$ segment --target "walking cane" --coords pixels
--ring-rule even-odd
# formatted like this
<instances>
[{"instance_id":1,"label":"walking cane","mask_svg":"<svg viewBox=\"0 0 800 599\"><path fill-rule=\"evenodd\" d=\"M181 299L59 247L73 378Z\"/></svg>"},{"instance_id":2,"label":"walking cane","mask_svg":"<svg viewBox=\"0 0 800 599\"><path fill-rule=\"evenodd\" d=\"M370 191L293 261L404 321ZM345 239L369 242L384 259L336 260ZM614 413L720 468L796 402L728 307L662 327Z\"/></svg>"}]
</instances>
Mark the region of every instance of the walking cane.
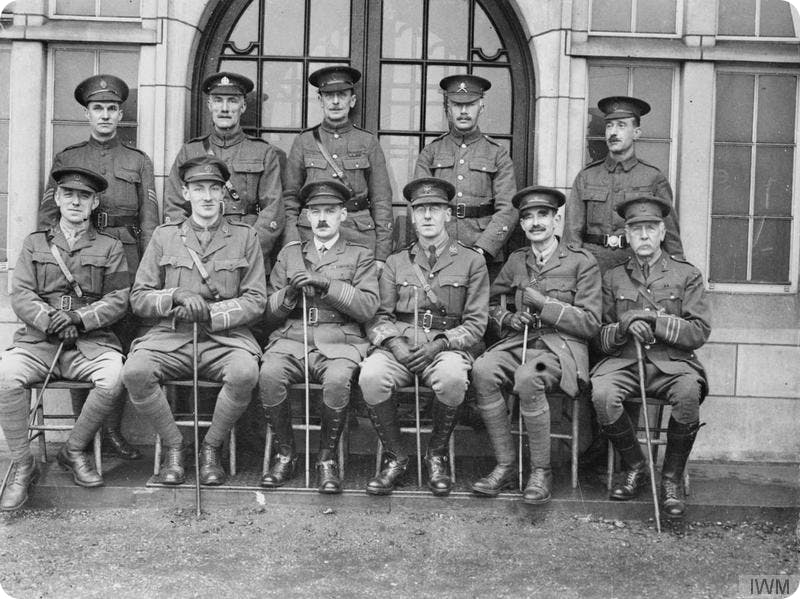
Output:
<instances>
[{"instance_id":1,"label":"walking cane","mask_svg":"<svg viewBox=\"0 0 800 599\"><path fill-rule=\"evenodd\" d=\"M193 359L193 413L194 443L195 449L194 453L196 478L195 487L196 517L200 518L201 512L200 477L199 466L199 401L198 364L198 323L193 321L192 361Z\"/></svg>"},{"instance_id":2,"label":"walking cane","mask_svg":"<svg viewBox=\"0 0 800 599\"><path fill-rule=\"evenodd\" d=\"M306 488L310 488L310 394L309 375L308 358L309 354L308 345L308 320L307 299L304 291L302 297L303 327L304 370L305 392L305 484Z\"/></svg>"},{"instance_id":3,"label":"walking cane","mask_svg":"<svg viewBox=\"0 0 800 599\"><path fill-rule=\"evenodd\" d=\"M414 378L415 398L416 445L417 461L418 487L422 487L422 467L421 444L420 402L419 377L415 372ZM414 347L418 346L418 315L419 311L418 288L414 285Z\"/></svg>"},{"instance_id":4,"label":"walking cane","mask_svg":"<svg viewBox=\"0 0 800 599\"><path fill-rule=\"evenodd\" d=\"M30 412L30 416L28 430L28 441L30 442L32 432L31 427L34 425L37 411L43 402L44 393L49 383L56 365L64 347L64 341L61 341L57 349L53 360L47 372L41 389L37 395L36 403ZM11 461L4 476L0 489L0 497L3 494L8 483L14 462Z\"/></svg>"},{"instance_id":5,"label":"walking cane","mask_svg":"<svg viewBox=\"0 0 800 599\"><path fill-rule=\"evenodd\" d=\"M518 398L518 429L519 433L518 442L519 449L518 453L519 457L518 473L520 489L523 489L523 461L522 457L523 453L523 418L521 410L521 398ZM529 331L529 326L526 321L524 328L523 337L523 344L521 360L521 365L525 365L526 361L527 346Z\"/></svg>"},{"instance_id":6,"label":"walking cane","mask_svg":"<svg viewBox=\"0 0 800 599\"><path fill-rule=\"evenodd\" d=\"M638 339L634 339L637 354L639 381L641 399L644 416L644 420L647 452L647 458L649 470L654 508L657 532L661 532L660 516L655 479L655 473L652 455L652 450L650 434L649 419L647 411L645 384L645 373L643 353L640 341Z\"/></svg>"}]
</instances>

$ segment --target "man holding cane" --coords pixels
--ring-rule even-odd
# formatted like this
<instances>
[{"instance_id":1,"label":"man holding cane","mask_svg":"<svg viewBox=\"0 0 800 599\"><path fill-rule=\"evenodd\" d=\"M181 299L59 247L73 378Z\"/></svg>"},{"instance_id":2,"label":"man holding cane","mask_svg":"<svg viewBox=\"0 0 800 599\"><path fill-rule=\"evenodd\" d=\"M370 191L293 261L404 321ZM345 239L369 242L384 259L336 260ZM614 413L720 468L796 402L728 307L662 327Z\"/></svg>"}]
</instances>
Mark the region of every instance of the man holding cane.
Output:
<instances>
[{"instance_id":1,"label":"man holding cane","mask_svg":"<svg viewBox=\"0 0 800 599\"><path fill-rule=\"evenodd\" d=\"M705 370L694 352L706 342L710 333L710 313L701 272L686 261L668 255L661 247L666 234L665 220L671 208L668 202L656 196L641 194L618 205L617 212L625 221L625 235L634 255L625 263L611 269L603 275L603 325L600 336L602 350L607 355L592 371L592 399L602 428L621 455L626 467L622 483L612 489L610 497L617 500L632 500L647 482L647 463L636 438L634 427L623 407L623 402L640 391L636 342L642 343L644 351L645 390L647 394L668 399L672 407L667 436L667 447L662 470L660 497L664 514L672 518L683 517L685 510L682 488L682 475L699 427L699 406L707 390Z\"/></svg>"}]
</instances>

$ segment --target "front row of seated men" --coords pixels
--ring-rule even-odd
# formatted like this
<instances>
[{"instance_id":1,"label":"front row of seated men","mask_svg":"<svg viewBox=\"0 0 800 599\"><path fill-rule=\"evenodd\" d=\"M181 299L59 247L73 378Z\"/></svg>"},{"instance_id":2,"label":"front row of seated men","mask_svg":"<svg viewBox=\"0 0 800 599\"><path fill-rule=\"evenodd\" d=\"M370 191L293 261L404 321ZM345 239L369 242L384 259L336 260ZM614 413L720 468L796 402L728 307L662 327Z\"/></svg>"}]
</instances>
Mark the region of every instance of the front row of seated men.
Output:
<instances>
[{"instance_id":1,"label":"front row of seated men","mask_svg":"<svg viewBox=\"0 0 800 599\"><path fill-rule=\"evenodd\" d=\"M367 483L368 494L390 494L410 462L402 444L393 392L418 380L433 389L433 428L425 455L428 485L434 495L447 495L452 487L447 445L471 379L498 465L471 486L477 495L494 496L514 485L515 461L506 404L507 393L517 393L530 442L531 472L523 497L526 503L543 504L551 499L549 391L559 388L571 396L593 384L592 398L601 424L625 461L626 471L611 498L630 500L647 481L647 468L623 403L638 387L635 339L646 347L647 392L667 398L673 406L660 488L666 515L680 517L684 512L681 476L699 426L699 406L708 382L694 351L707 340L711 326L700 271L661 252L669 205L654 196L638 196L618 205L634 255L602 278L590 253L560 242L555 235L565 197L555 189L534 186L521 190L512 198L529 245L511 254L491 289L484 259L476 252L450 239L446 231L455 188L439 178L419 178L404 187L418 241L388 258L380 279L370 250L339 236L349 190L336 181L315 181L304 186L300 193L314 236L297 251L282 250L267 282L257 234L250 226L226 220L219 212L228 170L223 162L205 155L188 161L180 168L184 200L192 207L189 220L157 228L142 258L131 293L121 243L94 230L89 217L106 180L87 169L66 167L54 172L61 222L47 231L36 231L26 239L14 273L13 308L25 324L0 360L0 423L11 452L12 474L0 502L0 510L16 510L24 504L38 471L29 447L27 385L44 379L49 369L59 378L92 381L93 389L57 459L82 487L104 484L85 449L125 385L136 409L158 432L166 449L159 479L168 485L184 483L186 448L161 386L164 381L192 376L194 328L198 330L198 376L223 383L200 451L199 483L219 486L225 479L220 450L225 437L249 404L256 385L278 450L260 485L277 488L292 478L297 458L287 388L305 379L322 384L322 427L316 467L319 492L340 493L342 486L335 450L344 425L355 374L385 453L380 473ZM126 314L129 302L134 315L158 322L133 344L124 367L120 344L108 327ZM263 352L248 328L264 316L273 331ZM588 343L596 337L607 355L590 374ZM482 352L487 321L501 340Z\"/></svg>"}]
</instances>

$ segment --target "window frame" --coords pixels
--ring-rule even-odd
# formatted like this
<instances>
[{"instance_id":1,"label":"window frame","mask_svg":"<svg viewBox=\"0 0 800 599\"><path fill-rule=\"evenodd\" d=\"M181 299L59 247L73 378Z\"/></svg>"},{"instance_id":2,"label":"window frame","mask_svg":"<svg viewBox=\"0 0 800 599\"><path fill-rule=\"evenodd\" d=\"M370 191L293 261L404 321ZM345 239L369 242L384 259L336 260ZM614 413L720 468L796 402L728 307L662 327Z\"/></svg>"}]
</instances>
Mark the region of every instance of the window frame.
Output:
<instances>
[{"instance_id":1,"label":"window frame","mask_svg":"<svg viewBox=\"0 0 800 599\"><path fill-rule=\"evenodd\" d=\"M57 0L48 0L47 14L48 19L55 20L87 21L110 22L130 22L139 23L143 22L142 11L144 0L138 0L139 4L139 17L111 16L99 16L101 5L103 0L94 0L95 4L94 15L78 15L60 14L56 12L56 8Z\"/></svg>"},{"instance_id":2,"label":"window frame","mask_svg":"<svg viewBox=\"0 0 800 599\"><path fill-rule=\"evenodd\" d=\"M625 0L631 3L631 20L629 26L629 31L621 32L598 30L592 29L593 11L593 5L595 0L588 0L588 6L587 21L588 19L587 31L590 36L617 37L639 37L669 39L681 39L683 35L684 11L684 0L667 0L675 2L676 6L675 33L638 32L634 30L636 25L637 9L639 0Z\"/></svg>"},{"instance_id":3,"label":"window frame","mask_svg":"<svg viewBox=\"0 0 800 599\"><path fill-rule=\"evenodd\" d=\"M800 224L798 220L800 213L800 153L800 118L795 118L794 137L794 151L792 173L791 228L790 235L788 284L751 282L714 282L711 278L711 236L713 225L712 209L713 205L715 164L717 140L716 135L717 86L718 74L723 73L754 75L788 75L796 77L795 100L795 114L800 108L800 70L787 67L783 68L770 65L759 66L739 65L717 65L715 69L713 95L712 101L714 110L711 126L710 168L708 174L707 223L705 245L705 259L704 270L709 290L726 293L781 294L795 294L798 290L798 284L800 261ZM748 215L748 229L752 226L754 215ZM753 183L751 177L750 201L752 207L753 195ZM753 110L757 116L758 105L754 97ZM752 248L748 246L747 251L749 260L752 253ZM750 141L750 151L756 142ZM751 163L751 174L756 166Z\"/></svg>"},{"instance_id":4,"label":"window frame","mask_svg":"<svg viewBox=\"0 0 800 599\"><path fill-rule=\"evenodd\" d=\"M795 36L762 36L757 33L753 35L735 35L719 34L719 30L720 10L721 4L718 4L715 13L715 32L717 32L716 39L722 41L757 42L767 42L788 43L800 41L800 11L796 8L787 0L794 25ZM754 0L756 3L756 16L755 27L756 33L760 28L761 4L761 0Z\"/></svg>"}]
</instances>

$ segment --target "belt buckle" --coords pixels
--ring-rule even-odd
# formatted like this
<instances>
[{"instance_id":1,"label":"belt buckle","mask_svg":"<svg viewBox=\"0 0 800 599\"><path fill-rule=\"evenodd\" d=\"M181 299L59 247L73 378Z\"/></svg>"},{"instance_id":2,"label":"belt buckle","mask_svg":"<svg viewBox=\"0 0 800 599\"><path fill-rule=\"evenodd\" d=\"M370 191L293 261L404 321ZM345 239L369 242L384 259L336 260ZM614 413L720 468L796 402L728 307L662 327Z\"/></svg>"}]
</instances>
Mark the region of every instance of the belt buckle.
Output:
<instances>
[{"instance_id":1,"label":"belt buckle","mask_svg":"<svg viewBox=\"0 0 800 599\"><path fill-rule=\"evenodd\" d=\"M96 215L96 227L99 229L107 228L108 224L108 216L107 212L97 212Z\"/></svg>"},{"instance_id":2,"label":"belt buckle","mask_svg":"<svg viewBox=\"0 0 800 599\"><path fill-rule=\"evenodd\" d=\"M319 309L316 307L312 307L308 309L308 324L313 325L317 324L319 319Z\"/></svg>"},{"instance_id":3,"label":"belt buckle","mask_svg":"<svg viewBox=\"0 0 800 599\"><path fill-rule=\"evenodd\" d=\"M427 334L431 330L433 322L433 315L429 309L422 316L422 325L423 329Z\"/></svg>"},{"instance_id":4,"label":"belt buckle","mask_svg":"<svg viewBox=\"0 0 800 599\"><path fill-rule=\"evenodd\" d=\"M60 299L60 310L64 311L68 311L72 310L72 296L63 295Z\"/></svg>"},{"instance_id":5,"label":"belt buckle","mask_svg":"<svg viewBox=\"0 0 800 599\"><path fill-rule=\"evenodd\" d=\"M604 235L604 244L606 247L613 248L622 248L621 239L621 235Z\"/></svg>"},{"instance_id":6,"label":"belt buckle","mask_svg":"<svg viewBox=\"0 0 800 599\"><path fill-rule=\"evenodd\" d=\"M466 217L466 204L464 203L457 203L456 206L456 218L462 218L462 219Z\"/></svg>"},{"instance_id":7,"label":"belt buckle","mask_svg":"<svg viewBox=\"0 0 800 599\"><path fill-rule=\"evenodd\" d=\"M533 319L531 324L532 328L539 329L542 327L542 322L539 314L532 314Z\"/></svg>"}]
</instances>

